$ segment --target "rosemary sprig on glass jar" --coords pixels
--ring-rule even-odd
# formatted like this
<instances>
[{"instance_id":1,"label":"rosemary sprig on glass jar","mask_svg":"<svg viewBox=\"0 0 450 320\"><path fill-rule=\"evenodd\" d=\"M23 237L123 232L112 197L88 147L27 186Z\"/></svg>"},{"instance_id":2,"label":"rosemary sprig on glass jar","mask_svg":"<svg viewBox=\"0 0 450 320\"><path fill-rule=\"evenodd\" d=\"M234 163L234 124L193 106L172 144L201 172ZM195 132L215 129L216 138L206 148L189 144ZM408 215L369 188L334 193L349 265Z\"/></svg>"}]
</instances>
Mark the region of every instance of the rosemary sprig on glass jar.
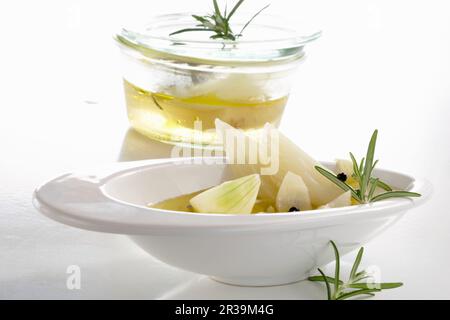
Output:
<instances>
[{"instance_id":1,"label":"rosemary sprig on glass jar","mask_svg":"<svg viewBox=\"0 0 450 320\"><path fill-rule=\"evenodd\" d=\"M195 32L202 31L215 33L209 37L212 39L218 39L234 41L242 36L243 32L254 19L264 10L269 6L269 4L262 8L247 21L242 28L239 33L234 33L230 25L230 20L231 18L244 1L245 0L239 0L234 6L228 14L226 5L223 13L222 13L216 0L213 0L214 13L202 16L196 15L192 15L198 24L192 28L181 29L169 34L174 35L187 32Z\"/></svg>"}]
</instances>

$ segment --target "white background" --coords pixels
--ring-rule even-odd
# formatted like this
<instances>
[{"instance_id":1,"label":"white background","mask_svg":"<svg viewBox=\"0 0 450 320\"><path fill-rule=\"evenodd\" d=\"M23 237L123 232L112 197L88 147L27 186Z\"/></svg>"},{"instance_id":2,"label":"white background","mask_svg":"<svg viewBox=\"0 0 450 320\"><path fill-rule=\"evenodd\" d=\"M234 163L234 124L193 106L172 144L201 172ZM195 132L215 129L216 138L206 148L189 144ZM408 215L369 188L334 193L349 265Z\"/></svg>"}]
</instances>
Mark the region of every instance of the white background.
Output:
<instances>
[{"instance_id":1,"label":"white background","mask_svg":"<svg viewBox=\"0 0 450 320\"><path fill-rule=\"evenodd\" d=\"M58 174L93 164L116 161L122 149L122 159L141 155L164 156L164 147L138 138L131 133L124 139L128 128L124 105L117 49L111 36L125 20L168 12L201 10L210 6L210 1L153 0L101 1L5 1L0 6L0 265L0 298L323 298L325 293L320 286L305 282L287 286L267 288L244 288L222 285L203 277L167 266L147 255L122 236L96 233L67 227L41 216L31 205L31 193L37 185ZM404 281L405 287L379 294L377 298L388 299L450 298L450 279L444 275L450 268L450 207L448 203L448 191L450 187L450 3L446 1L329 0L301 1L273 0L268 12L280 14L300 22L304 20L314 21L324 32L323 37L307 48L308 59L299 69L281 128L285 133L318 159L345 157L350 149L361 156L373 129L380 129L377 153L381 159L380 166L428 178L434 185L434 196L426 205L411 212L396 225L366 246L364 265L379 265L384 281ZM74 263L82 269L82 289L71 291L66 288L66 268ZM255 10L267 2L247 0L245 11Z\"/></svg>"}]
</instances>

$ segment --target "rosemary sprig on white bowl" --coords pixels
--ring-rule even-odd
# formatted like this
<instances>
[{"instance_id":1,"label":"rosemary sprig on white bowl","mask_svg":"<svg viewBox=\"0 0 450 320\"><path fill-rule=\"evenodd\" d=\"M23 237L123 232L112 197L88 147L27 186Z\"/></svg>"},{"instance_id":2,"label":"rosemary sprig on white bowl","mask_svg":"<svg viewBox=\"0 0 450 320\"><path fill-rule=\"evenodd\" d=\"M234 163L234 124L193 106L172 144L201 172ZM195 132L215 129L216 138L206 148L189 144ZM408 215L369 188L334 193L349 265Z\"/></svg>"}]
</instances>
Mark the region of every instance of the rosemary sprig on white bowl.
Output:
<instances>
[{"instance_id":1,"label":"rosemary sprig on white bowl","mask_svg":"<svg viewBox=\"0 0 450 320\"><path fill-rule=\"evenodd\" d=\"M390 283L375 283L367 282L367 279L371 278L370 274L364 270L358 271L360 263L362 259L364 249L362 246L359 250L356 258L354 262L347 282L342 281L340 277L340 256L336 244L332 241L330 241L334 251L335 259L335 273L334 277L326 276L322 270L318 268L320 275L308 277L308 280L318 282L324 282L327 290L327 300L344 300L353 297L363 295L374 296L375 293L385 289L391 289L398 288L404 284L400 282ZM331 285L333 285L333 289L332 291Z\"/></svg>"},{"instance_id":2,"label":"rosemary sprig on white bowl","mask_svg":"<svg viewBox=\"0 0 450 320\"><path fill-rule=\"evenodd\" d=\"M418 197L422 196L418 193L400 190L394 190L386 183L377 178L372 176L373 171L379 160L374 161L374 156L378 130L375 130L371 138L367 151L366 157L361 159L359 164L354 156L350 151L350 156L353 166L353 172L352 177L357 181L358 185L356 189L345 182L346 178L342 179L340 175L337 175L319 166L315 166L316 170L344 191L350 191L353 199L362 204L384 200L390 198L414 197ZM386 191L385 192L375 195L376 188L378 187Z\"/></svg>"}]
</instances>

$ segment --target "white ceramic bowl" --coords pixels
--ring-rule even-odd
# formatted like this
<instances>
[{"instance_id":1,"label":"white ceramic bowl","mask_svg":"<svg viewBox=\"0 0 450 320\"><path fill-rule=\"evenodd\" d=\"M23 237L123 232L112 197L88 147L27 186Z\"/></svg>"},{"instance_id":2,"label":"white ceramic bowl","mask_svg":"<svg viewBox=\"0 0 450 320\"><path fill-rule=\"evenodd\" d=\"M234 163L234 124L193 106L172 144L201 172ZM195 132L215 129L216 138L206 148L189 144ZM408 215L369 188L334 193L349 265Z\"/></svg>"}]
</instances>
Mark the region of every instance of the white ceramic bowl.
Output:
<instances>
[{"instance_id":1,"label":"white ceramic bowl","mask_svg":"<svg viewBox=\"0 0 450 320\"><path fill-rule=\"evenodd\" d=\"M428 182L416 180L407 175L385 170L376 170L375 175L397 187L421 193L422 198L386 200L371 204L332 209L286 213L250 215L202 214L169 211L147 208L146 204L216 185L229 178L228 166L219 164L185 163L187 159L165 159L114 164L109 168L91 169L88 173L66 174L48 182L34 192L34 205L45 215L59 222L83 229L128 235L135 243L153 256L166 263L183 269L210 276L216 280L232 284L258 286L285 284L306 278L311 270L334 259L328 245L329 240L334 240L344 254L357 248L379 234L399 219L411 208L424 201L432 190ZM324 163L327 167L332 168L333 163Z\"/></svg>"}]
</instances>

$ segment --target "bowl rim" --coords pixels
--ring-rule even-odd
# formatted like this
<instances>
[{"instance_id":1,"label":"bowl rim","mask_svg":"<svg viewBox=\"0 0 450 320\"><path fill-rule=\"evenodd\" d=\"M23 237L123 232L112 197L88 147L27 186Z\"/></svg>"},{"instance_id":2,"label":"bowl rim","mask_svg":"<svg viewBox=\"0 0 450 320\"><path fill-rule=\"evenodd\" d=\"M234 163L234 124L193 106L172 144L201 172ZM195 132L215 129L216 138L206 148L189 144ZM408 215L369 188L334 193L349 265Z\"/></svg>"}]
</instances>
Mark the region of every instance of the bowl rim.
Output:
<instances>
[{"instance_id":1,"label":"bowl rim","mask_svg":"<svg viewBox=\"0 0 450 320\"><path fill-rule=\"evenodd\" d=\"M210 231L217 230L227 231L258 230L274 230L279 227L286 228L306 228L322 226L350 221L356 219L370 219L398 213L425 202L431 194L432 190L431 184L425 179L415 179L408 175L396 171L381 169L376 171L391 174L400 175L410 179L411 183L409 190L421 193L423 197L417 198L403 198L386 200L374 203L336 208L331 208L288 213L271 213L246 215L240 214L195 213L157 209L131 203L115 198L105 192L105 184L115 178L129 173L151 168L155 169L162 165L170 165L178 161L186 161L184 157L116 163L110 166L107 170L91 168L89 175L65 174L49 181L37 188L33 194L33 204L42 213L52 219L79 228L103 232L132 234L177 232L183 229ZM89 193L89 198L85 200L81 199L80 192ZM319 162L327 167L335 162ZM105 215L104 212L110 212L112 215ZM128 220L133 217L134 221Z\"/></svg>"}]
</instances>

